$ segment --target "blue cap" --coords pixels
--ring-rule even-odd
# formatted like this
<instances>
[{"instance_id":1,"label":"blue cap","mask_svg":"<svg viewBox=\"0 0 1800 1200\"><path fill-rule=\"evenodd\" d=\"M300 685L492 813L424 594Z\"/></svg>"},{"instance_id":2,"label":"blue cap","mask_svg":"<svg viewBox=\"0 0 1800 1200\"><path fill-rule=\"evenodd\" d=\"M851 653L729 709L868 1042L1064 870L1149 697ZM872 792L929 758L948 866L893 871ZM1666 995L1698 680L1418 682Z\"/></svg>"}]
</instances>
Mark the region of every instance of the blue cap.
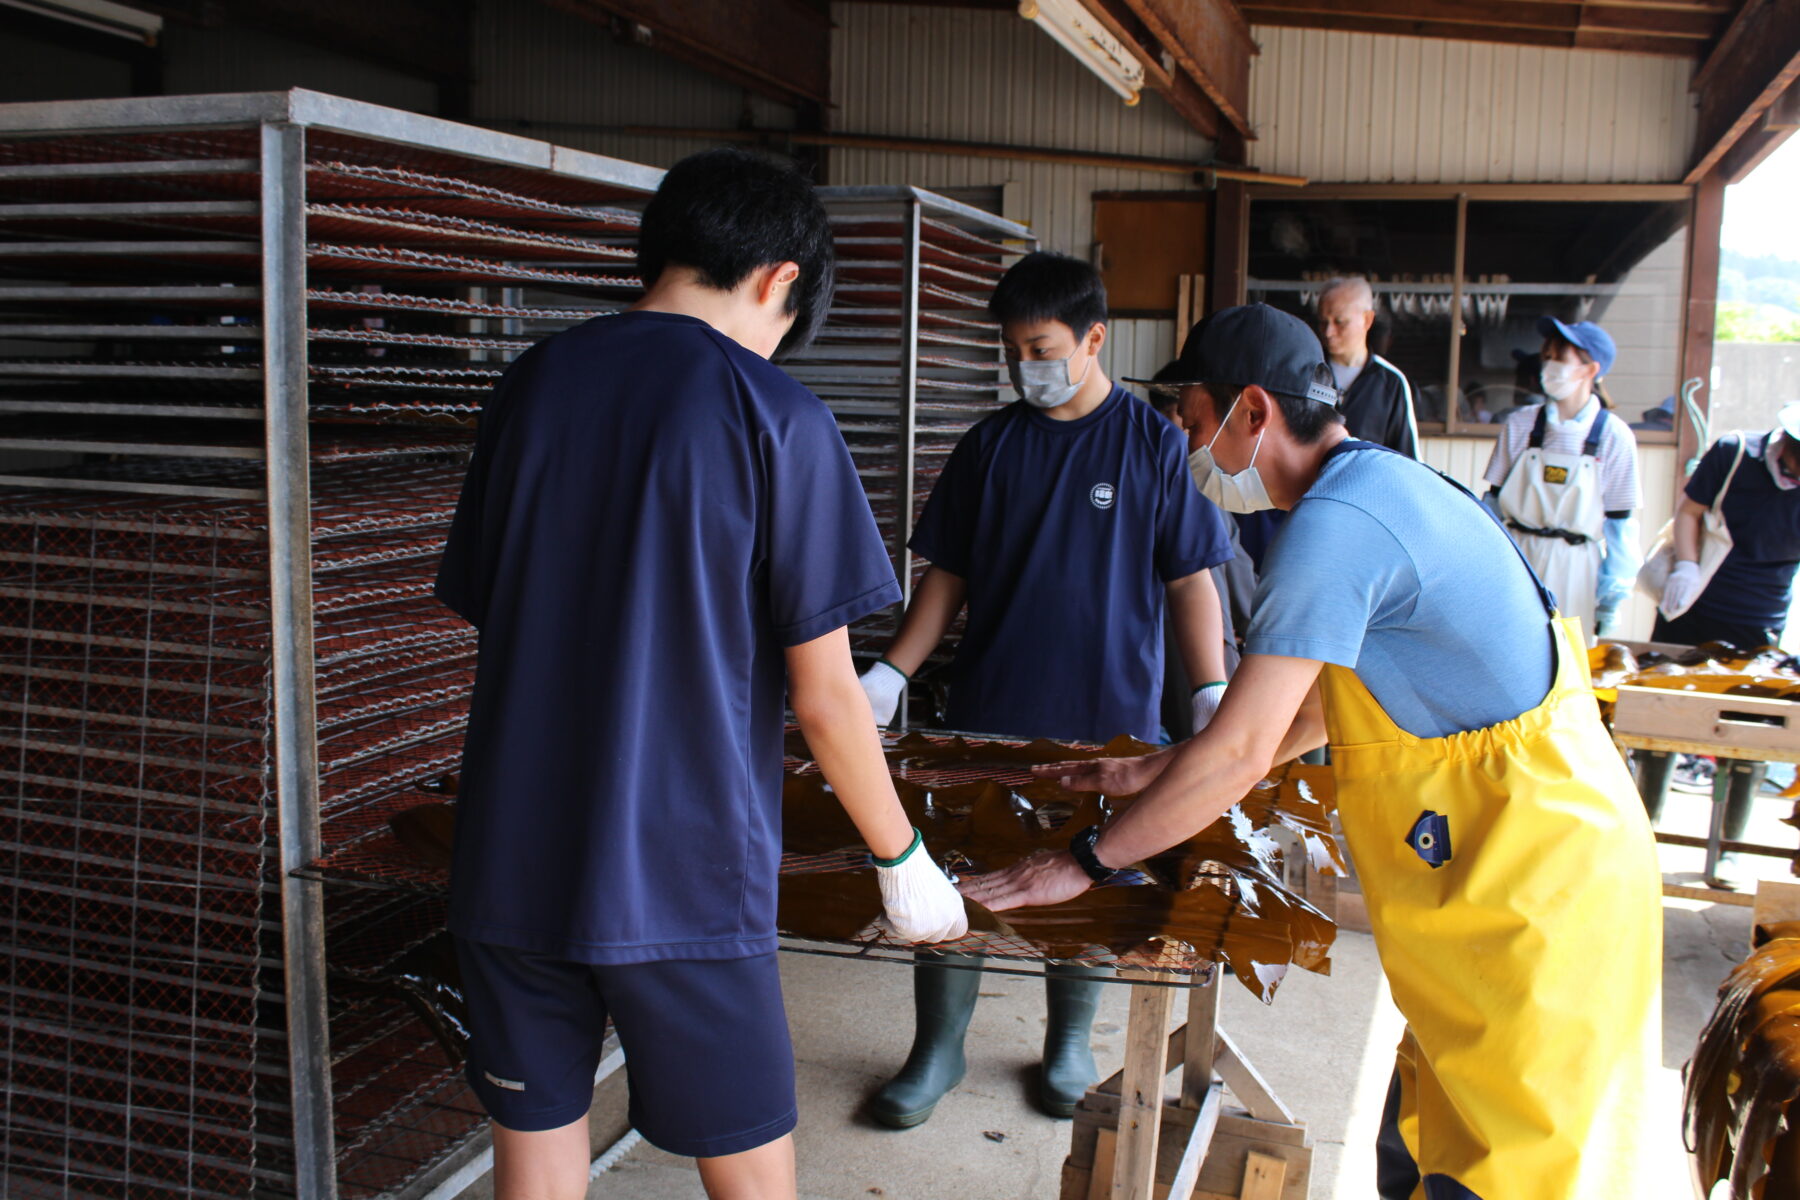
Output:
<instances>
[{"instance_id":1,"label":"blue cap","mask_svg":"<svg viewBox=\"0 0 1800 1200\"><path fill-rule=\"evenodd\" d=\"M1604 377L1610 370L1616 358L1616 347L1612 338L1596 323L1585 321L1569 324L1545 314L1538 321L1538 332L1547 337L1556 335L1589 355L1599 365L1599 376Z\"/></svg>"},{"instance_id":2,"label":"blue cap","mask_svg":"<svg viewBox=\"0 0 1800 1200\"><path fill-rule=\"evenodd\" d=\"M1260 303L1221 309L1195 325L1185 341L1179 358L1154 381L1165 386L1210 383L1259 386L1273 393L1318 401L1336 407L1340 398L1321 343L1310 325L1293 315Z\"/></svg>"}]
</instances>

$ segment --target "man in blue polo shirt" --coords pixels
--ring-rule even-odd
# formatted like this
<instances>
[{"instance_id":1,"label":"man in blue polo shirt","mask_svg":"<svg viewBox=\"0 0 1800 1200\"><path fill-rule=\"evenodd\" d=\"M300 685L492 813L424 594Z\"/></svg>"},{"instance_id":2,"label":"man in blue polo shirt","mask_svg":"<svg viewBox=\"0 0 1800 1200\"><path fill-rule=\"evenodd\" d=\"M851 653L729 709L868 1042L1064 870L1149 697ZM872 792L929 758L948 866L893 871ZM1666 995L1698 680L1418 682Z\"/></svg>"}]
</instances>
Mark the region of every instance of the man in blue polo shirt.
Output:
<instances>
[{"instance_id":1,"label":"man in blue polo shirt","mask_svg":"<svg viewBox=\"0 0 1800 1200\"><path fill-rule=\"evenodd\" d=\"M794 1197L794 1072L775 961L784 687L810 749L876 858L888 926L901 941L945 941L967 929L960 898L920 846L897 801L851 660L845 626L901 594L848 452L825 405L766 359L807 342L828 307L833 267L829 219L798 174L740 151L711 151L673 167L643 215L638 261L649 290L632 312L593 319L532 348L514 364L483 408L478 441L439 574L438 596L480 629L479 662L464 757L449 910L470 1011L469 1082L494 1121L495 1191L500 1200L579 1200L588 1187L587 1108L609 1014L627 1054L633 1125L663 1150L696 1157L711 1196Z\"/></svg>"},{"instance_id":2,"label":"man in blue polo shirt","mask_svg":"<svg viewBox=\"0 0 1800 1200\"><path fill-rule=\"evenodd\" d=\"M1664 1193L1642 1150L1660 1052L1661 895L1654 841L1628 774L1599 716L1579 626L1562 618L1506 533L1473 496L1419 462L1348 436L1319 341L1299 319L1261 304L1219 311L1191 333L1181 355L1182 402L1201 490L1235 513L1281 508L1290 514L1264 562L1242 662L1214 722L1181 747L1135 759L1054 765L1039 772L1071 788L1137 795L1130 805L1073 836L1069 847L963 883L964 892L993 911L1065 901L1202 830L1233 807L1272 765L1329 739L1343 827L1362 880L1374 937L1395 1002L1407 1019L1377 1143L1376 1193L1389 1200L1631 1200Z\"/></svg>"},{"instance_id":3,"label":"man in blue polo shirt","mask_svg":"<svg viewBox=\"0 0 1800 1200\"><path fill-rule=\"evenodd\" d=\"M1146 404L1110 381L1097 361L1107 333L1105 289L1092 265L1064 256L1038 252L1022 259L1000 281L991 300L1019 401L975 426L956 446L911 536L910 547L930 563L886 656L863 675L878 722L890 720L908 678L932 652L966 602L967 623L951 669L946 724L955 729L1002 735L1104 742L1120 734L1157 741L1163 665L1162 614L1166 606L1194 694L1192 730L1204 727L1226 686L1220 599L1208 569L1232 556L1222 516L1193 487L1181 433ZM870 1104L875 1118L898 1128L921 1124L964 1073L963 1040L979 988L978 962L925 966L915 972L916 1034L906 1065ZM1051 966L1045 983L1048 1014L1039 1102L1051 1115L1068 1116L1097 1074L1088 1041L1100 984L1083 968Z\"/></svg>"}]
</instances>

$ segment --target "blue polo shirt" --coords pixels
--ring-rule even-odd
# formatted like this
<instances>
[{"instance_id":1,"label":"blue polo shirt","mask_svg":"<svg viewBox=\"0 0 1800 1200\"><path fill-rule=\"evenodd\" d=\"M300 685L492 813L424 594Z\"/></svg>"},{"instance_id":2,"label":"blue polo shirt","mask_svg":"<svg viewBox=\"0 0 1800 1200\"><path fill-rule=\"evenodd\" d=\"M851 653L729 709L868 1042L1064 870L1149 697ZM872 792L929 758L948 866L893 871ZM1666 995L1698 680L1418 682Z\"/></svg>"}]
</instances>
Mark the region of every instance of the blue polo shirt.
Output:
<instances>
[{"instance_id":1,"label":"blue polo shirt","mask_svg":"<svg viewBox=\"0 0 1800 1200\"><path fill-rule=\"evenodd\" d=\"M786 648L816 638L896 601L901 593L847 449L826 406L786 374L696 318L630 312L591 320L532 348L511 367L483 408L478 440L439 573L437 595L481 632L459 802L448 925L458 936L595 964L750 956L774 950Z\"/></svg>"},{"instance_id":2,"label":"blue polo shirt","mask_svg":"<svg viewBox=\"0 0 1800 1200\"><path fill-rule=\"evenodd\" d=\"M1327 458L1317 478L1283 523L1264 561L1246 641L1246 652L1309 659L1352 669L1396 725L1420 738L1439 738L1512 720L1544 701L1554 668L1546 607L1534 578L1508 535L1481 504L1430 469L1405 455L1363 442L1346 441Z\"/></svg>"},{"instance_id":3,"label":"blue polo shirt","mask_svg":"<svg viewBox=\"0 0 1800 1200\"><path fill-rule=\"evenodd\" d=\"M1770 433L1728 434L1709 448L1687 484L1685 494L1697 503L1710 506L1716 500L1741 442L1745 454L1726 492L1721 510L1734 545L1689 612L1721 623L1776 630L1786 625L1796 567L1800 565L1800 489L1783 490L1772 480L1767 463Z\"/></svg>"},{"instance_id":4,"label":"blue polo shirt","mask_svg":"<svg viewBox=\"0 0 1800 1200\"><path fill-rule=\"evenodd\" d=\"M946 721L953 728L997 734L1102 742L1122 733L1153 741L1158 734L1162 659L1163 586L1233 557L1222 515L1193 485L1182 434L1145 403L1117 386L1093 413L1064 422L1018 401L978 424L959 441L921 514L909 544L915 553L967 582L967 623L953 663Z\"/></svg>"}]
</instances>

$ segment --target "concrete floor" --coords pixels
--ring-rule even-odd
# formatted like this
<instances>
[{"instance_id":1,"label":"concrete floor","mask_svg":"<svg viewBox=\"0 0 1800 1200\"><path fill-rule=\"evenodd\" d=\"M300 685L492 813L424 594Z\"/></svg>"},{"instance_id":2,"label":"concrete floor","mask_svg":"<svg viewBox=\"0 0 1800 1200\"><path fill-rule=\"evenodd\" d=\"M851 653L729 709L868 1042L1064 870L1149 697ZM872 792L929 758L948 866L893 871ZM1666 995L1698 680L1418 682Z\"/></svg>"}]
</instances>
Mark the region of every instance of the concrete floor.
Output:
<instances>
[{"instance_id":1,"label":"concrete floor","mask_svg":"<svg viewBox=\"0 0 1800 1200\"><path fill-rule=\"evenodd\" d=\"M1039 1115L1027 1101L1044 1025L1040 981L989 973L971 1032L969 1074L925 1126L903 1133L878 1128L858 1113L860 1104L904 1058L910 1038L910 971L903 966L790 954L783 961L789 1015L796 1047L802 1115L797 1137L801 1195L812 1200L1056 1200L1071 1124ZM1366 1200L1373 1195L1373 1143L1401 1023L1390 1002L1369 935L1340 933L1329 978L1294 971L1266 1009L1233 980L1226 980L1222 1021L1291 1110L1308 1123L1316 1146L1313 1200ZM1680 1073L1727 970L1747 952L1751 910L1726 904L1670 899L1665 902L1664 1057L1656 1104L1664 1119L1644 1140L1645 1152L1665 1161L1670 1198L1692 1194L1679 1130ZM691 1163L641 1144L589 1191L596 1200L697 1200L704 1195ZM1108 987L1093 1039L1103 1073L1121 1066L1127 988ZM1794 831L1778 822L1791 806L1772 799L1761 805L1750 840L1792 845ZM1708 805L1703 797L1672 795L1665 827L1703 833ZM1664 848L1665 877L1681 883L1697 880L1700 852ZM1785 879L1786 865L1770 861L1763 873Z\"/></svg>"}]
</instances>

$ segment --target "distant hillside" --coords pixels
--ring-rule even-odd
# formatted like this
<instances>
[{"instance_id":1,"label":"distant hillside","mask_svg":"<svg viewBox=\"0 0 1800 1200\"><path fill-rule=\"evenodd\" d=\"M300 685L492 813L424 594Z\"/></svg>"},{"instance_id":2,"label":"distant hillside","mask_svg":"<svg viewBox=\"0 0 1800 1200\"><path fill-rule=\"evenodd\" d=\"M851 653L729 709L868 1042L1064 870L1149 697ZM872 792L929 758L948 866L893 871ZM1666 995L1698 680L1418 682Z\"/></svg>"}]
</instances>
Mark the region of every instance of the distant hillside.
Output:
<instances>
[{"instance_id":1,"label":"distant hillside","mask_svg":"<svg viewBox=\"0 0 1800 1200\"><path fill-rule=\"evenodd\" d=\"M1800 262L1772 256L1750 255L1726 249L1721 252L1717 340L1761 342L1800 341Z\"/></svg>"}]
</instances>

